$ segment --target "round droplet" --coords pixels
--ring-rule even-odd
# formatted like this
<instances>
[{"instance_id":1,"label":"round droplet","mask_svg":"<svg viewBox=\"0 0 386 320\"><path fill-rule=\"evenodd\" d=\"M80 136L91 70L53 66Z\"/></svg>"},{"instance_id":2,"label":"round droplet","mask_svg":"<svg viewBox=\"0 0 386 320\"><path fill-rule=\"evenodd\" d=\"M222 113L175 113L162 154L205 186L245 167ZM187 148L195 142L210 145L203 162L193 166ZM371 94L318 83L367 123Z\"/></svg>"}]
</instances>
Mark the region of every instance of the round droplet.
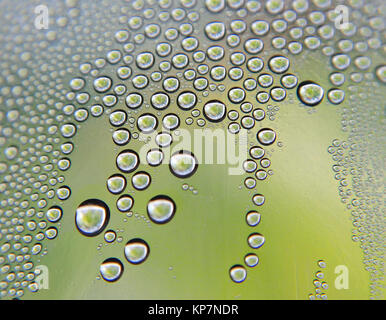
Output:
<instances>
[{"instance_id":1,"label":"round droplet","mask_svg":"<svg viewBox=\"0 0 386 320\"><path fill-rule=\"evenodd\" d=\"M234 103L240 103L243 101L244 101L246 95L245 91L241 88L237 88L237 87L229 90L228 95L229 100Z\"/></svg>"},{"instance_id":2,"label":"round droplet","mask_svg":"<svg viewBox=\"0 0 386 320\"><path fill-rule=\"evenodd\" d=\"M271 145L276 139L276 134L274 130L267 128L263 128L265 129L261 129L257 134L257 140L263 145Z\"/></svg>"},{"instance_id":3,"label":"round droplet","mask_svg":"<svg viewBox=\"0 0 386 320\"><path fill-rule=\"evenodd\" d=\"M281 83L285 88L290 89L294 88L297 85L298 81L297 77L293 75L289 74L285 75L281 78Z\"/></svg>"},{"instance_id":4,"label":"round droplet","mask_svg":"<svg viewBox=\"0 0 386 320\"><path fill-rule=\"evenodd\" d=\"M339 104L343 102L345 97L345 93L343 90L337 89L331 89L330 91L329 89L327 96L329 101L333 104Z\"/></svg>"},{"instance_id":5,"label":"round droplet","mask_svg":"<svg viewBox=\"0 0 386 320\"><path fill-rule=\"evenodd\" d=\"M137 120L137 126L140 131L144 133L150 133L154 131L157 127L158 124L157 119L156 117L151 114L142 114Z\"/></svg>"},{"instance_id":6,"label":"round droplet","mask_svg":"<svg viewBox=\"0 0 386 320\"><path fill-rule=\"evenodd\" d=\"M119 211L124 212L128 212L132 208L134 203L134 199L129 195L123 195L118 199L116 204Z\"/></svg>"},{"instance_id":7,"label":"round droplet","mask_svg":"<svg viewBox=\"0 0 386 320\"><path fill-rule=\"evenodd\" d=\"M204 115L207 119L208 120L212 122L218 122L224 119L224 118L226 114L226 109L225 105L221 102L216 100L213 100L206 103L203 109Z\"/></svg>"},{"instance_id":8,"label":"round droplet","mask_svg":"<svg viewBox=\"0 0 386 320\"><path fill-rule=\"evenodd\" d=\"M103 201L96 199L90 199L81 203L76 210L75 219L76 226L81 233L86 236L95 236L102 232L106 226L109 220L110 212L109 208Z\"/></svg>"},{"instance_id":9,"label":"round droplet","mask_svg":"<svg viewBox=\"0 0 386 320\"><path fill-rule=\"evenodd\" d=\"M264 236L258 233L252 233L248 238L248 243L251 248L257 249L261 247L264 244L265 240Z\"/></svg>"},{"instance_id":10,"label":"round droplet","mask_svg":"<svg viewBox=\"0 0 386 320\"><path fill-rule=\"evenodd\" d=\"M259 262L259 260L256 254L250 253L251 254L247 254L244 258L245 264L249 267L255 267Z\"/></svg>"},{"instance_id":11,"label":"round droplet","mask_svg":"<svg viewBox=\"0 0 386 320\"><path fill-rule=\"evenodd\" d=\"M135 189L139 190L143 190L149 187L149 186L151 182L151 178L149 174L145 172L138 172L132 176L132 184Z\"/></svg>"},{"instance_id":12,"label":"round droplet","mask_svg":"<svg viewBox=\"0 0 386 320\"><path fill-rule=\"evenodd\" d=\"M209 39L214 41L221 40L225 35L225 25L221 22L210 22L212 23L208 23L205 28L205 32L207 36Z\"/></svg>"},{"instance_id":13,"label":"round droplet","mask_svg":"<svg viewBox=\"0 0 386 320\"><path fill-rule=\"evenodd\" d=\"M139 158L136 152L132 150L127 150L123 151L117 156L116 161L117 168L126 173L134 172L132 171L136 170L139 164Z\"/></svg>"},{"instance_id":14,"label":"round droplet","mask_svg":"<svg viewBox=\"0 0 386 320\"><path fill-rule=\"evenodd\" d=\"M123 272L124 268L122 264L119 259L113 258L109 258L104 261L100 266L100 273L103 279L109 282L113 282L118 280L121 276Z\"/></svg>"},{"instance_id":15,"label":"round droplet","mask_svg":"<svg viewBox=\"0 0 386 320\"><path fill-rule=\"evenodd\" d=\"M108 77L100 77L96 79L93 81L94 88L97 92L102 93L107 91L111 88L112 84L112 80Z\"/></svg>"},{"instance_id":16,"label":"round droplet","mask_svg":"<svg viewBox=\"0 0 386 320\"><path fill-rule=\"evenodd\" d=\"M247 273L246 268L240 265L234 265L229 271L230 276L231 280L237 283L241 283L242 282L246 279Z\"/></svg>"},{"instance_id":17,"label":"round droplet","mask_svg":"<svg viewBox=\"0 0 386 320\"><path fill-rule=\"evenodd\" d=\"M324 92L323 88L319 85L315 83L307 81L300 84L299 85L297 90L297 94L300 100L305 104L309 106L315 106L321 102L324 96Z\"/></svg>"},{"instance_id":18,"label":"round droplet","mask_svg":"<svg viewBox=\"0 0 386 320\"><path fill-rule=\"evenodd\" d=\"M251 211L247 213L246 218L247 224L252 227L256 226L260 223L261 217L260 213L259 213L255 211Z\"/></svg>"},{"instance_id":19,"label":"round droplet","mask_svg":"<svg viewBox=\"0 0 386 320\"><path fill-rule=\"evenodd\" d=\"M180 94L177 99L177 103L180 108L184 110L188 110L193 108L196 104L197 102L197 98L195 94L192 92L188 91Z\"/></svg>"},{"instance_id":20,"label":"round droplet","mask_svg":"<svg viewBox=\"0 0 386 320\"><path fill-rule=\"evenodd\" d=\"M144 262L147 258L149 256L150 250L149 246L148 245L144 240L140 239L132 239L125 245L124 252L126 259L132 264L140 264Z\"/></svg>"},{"instance_id":21,"label":"round droplet","mask_svg":"<svg viewBox=\"0 0 386 320\"><path fill-rule=\"evenodd\" d=\"M157 166L161 164L164 157L163 153L161 150L157 149L151 149L153 150L149 150L146 156L147 163L151 166Z\"/></svg>"},{"instance_id":22,"label":"round droplet","mask_svg":"<svg viewBox=\"0 0 386 320\"><path fill-rule=\"evenodd\" d=\"M147 212L149 217L152 222L159 224L163 224L168 222L172 219L174 215L176 210L176 206L173 200L167 196L161 195L152 198L149 202L147 206Z\"/></svg>"},{"instance_id":23,"label":"round droplet","mask_svg":"<svg viewBox=\"0 0 386 320\"><path fill-rule=\"evenodd\" d=\"M53 206L55 207L51 207L48 211L47 209L46 216L48 221L53 222L57 222L61 219L62 215L62 210L60 207L56 206Z\"/></svg>"},{"instance_id":24,"label":"round droplet","mask_svg":"<svg viewBox=\"0 0 386 320\"><path fill-rule=\"evenodd\" d=\"M125 101L128 108L132 109L136 109L140 107L142 105L143 101L142 95L141 95L137 93L132 93L127 96Z\"/></svg>"},{"instance_id":25,"label":"round droplet","mask_svg":"<svg viewBox=\"0 0 386 320\"><path fill-rule=\"evenodd\" d=\"M152 53L150 52L145 52L138 54L136 58L136 61L138 68L143 69L148 69L152 67L154 63L154 57Z\"/></svg>"},{"instance_id":26,"label":"round droplet","mask_svg":"<svg viewBox=\"0 0 386 320\"><path fill-rule=\"evenodd\" d=\"M104 238L107 243L111 243L115 241L116 237L116 235L115 231L111 230L109 230L105 232L104 237Z\"/></svg>"},{"instance_id":27,"label":"round droplet","mask_svg":"<svg viewBox=\"0 0 386 320\"><path fill-rule=\"evenodd\" d=\"M151 103L154 108L157 109L162 110L168 107L170 102L169 96L167 94L160 92L152 95L151 99Z\"/></svg>"},{"instance_id":28,"label":"round droplet","mask_svg":"<svg viewBox=\"0 0 386 320\"><path fill-rule=\"evenodd\" d=\"M162 133L157 134L156 138L155 136L155 141L158 146L162 148L164 148L170 146L173 140L171 135L169 133L165 132L160 132Z\"/></svg>"},{"instance_id":29,"label":"round droplet","mask_svg":"<svg viewBox=\"0 0 386 320\"><path fill-rule=\"evenodd\" d=\"M125 189L126 185L126 180L122 175L116 174L117 175L110 176L107 181L107 187L110 192L114 194L118 194L122 192Z\"/></svg>"},{"instance_id":30,"label":"round droplet","mask_svg":"<svg viewBox=\"0 0 386 320\"><path fill-rule=\"evenodd\" d=\"M129 130L122 128L114 131L113 136L112 135L113 140L116 144L121 146L127 144L130 140L131 135Z\"/></svg>"},{"instance_id":31,"label":"round droplet","mask_svg":"<svg viewBox=\"0 0 386 320\"><path fill-rule=\"evenodd\" d=\"M175 153L171 156L170 161L169 167L171 172L176 176L180 178L187 178L193 175L196 171L198 166L198 162L193 153L192 153L188 151L182 150L180 151Z\"/></svg>"},{"instance_id":32,"label":"round droplet","mask_svg":"<svg viewBox=\"0 0 386 320\"><path fill-rule=\"evenodd\" d=\"M162 123L165 129L172 131L178 128L180 121L179 117L177 115L173 114L168 114L163 118Z\"/></svg>"},{"instance_id":33,"label":"round droplet","mask_svg":"<svg viewBox=\"0 0 386 320\"><path fill-rule=\"evenodd\" d=\"M283 56L274 56L276 57L272 57L269 61L269 66L272 71L278 74L281 74L285 72L289 69L289 65L290 65L289 59Z\"/></svg>"},{"instance_id":34,"label":"round droplet","mask_svg":"<svg viewBox=\"0 0 386 320\"><path fill-rule=\"evenodd\" d=\"M260 206L264 204L265 202L265 198L264 196L260 194L257 194L253 196L252 200L255 205Z\"/></svg>"}]
</instances>

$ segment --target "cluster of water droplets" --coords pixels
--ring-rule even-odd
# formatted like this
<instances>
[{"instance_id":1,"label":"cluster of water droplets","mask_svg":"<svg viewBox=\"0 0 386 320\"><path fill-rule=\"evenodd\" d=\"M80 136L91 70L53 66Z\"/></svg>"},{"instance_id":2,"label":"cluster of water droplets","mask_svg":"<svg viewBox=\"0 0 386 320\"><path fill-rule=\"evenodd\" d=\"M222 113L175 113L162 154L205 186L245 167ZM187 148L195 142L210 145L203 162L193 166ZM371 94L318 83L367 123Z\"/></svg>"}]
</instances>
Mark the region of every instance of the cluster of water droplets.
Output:
<instances>
[{"instance_id":1,"label":"cluster of water droplets","mask_svg":"<svg viewBox=\"0 0 386 320\"><path fill-rule=\"evenodd\" d=\"M366 81L385 84L386 66L381 64L374 67L370 52L382 48L381 33L385 28L376 6L360 0L348 1L352 9L348 26L338 29L333 22L336 17L331 0L296 0L288 3L282 0L257 1L193 0L167 1L124 1L124 5L110 5L107 0L101 2L109 14L103 14L97 5L68 0L56 6L55 27L44 33L7 23L3 24L0 41L5 44L0 52L5 58L0 76L1 92L0 102L6 108L0 112L1 130L0 142L5 160L0 162L1 192L5 199L1 201L0 266L5 279L0 282L1 296L22 296L24 287L37 291L32 255L45 255L43 239L55 239L60 231L61 202L71 197L71 187L65 184L65 173L71 166L71 154L75 146L73 140L85 121L105 114L112 129L112 139L119 149L114 166L116 171L106 178L106 189L115 197L117 210L131 216L136 196L125 191L132 187L137 193L148 189L152 182L151 175L143 169L143 165L158 166L165 162L163 148L170 148L180 126L220 126L235 134L239 133L242 128L254 133L254 140L249 149L249 158L243 163L245 188L252 191L251 203L260 208L265 202L265 196L255 191L259 182L269 178L271 162L265 150L277 141L277 134L266 122L266 115L271 121L291 90L296 90L299 101L306 106L315 107L325 99L333 106L346 102L345 89L348 82L362 85ZM107 228L111 211L101 199L85 199L70 215L75 214L75 225L80 233L89 237L97 236ZM331 69L328 89L310 79L300 79L295 69L289 74L290 60L319 50L328 58ZM352 199L354 220L358 225L352 240L367 242L371 233L361 229L362 208L369 200L374 210L373 220L369 223L374 229L378 220L379 194L370 197L362 195L356 171L352 171L353 183L358 187L359 199ZM163 224L172 220L176 212L176 203L167 195L152 195L145 209L150 223ZM182 180L198 173L198 162L191 150L178 150L167 160L170 173ZM357 133L363 122L357 118L364 110L357 86L350 86L350 100L358 104L357 110L344 109L342 127L357 129L352 133L350 148L357 155ZM137 264L145 262L151 247L142 239L130 239L123 250L128 263ZM107 281L117 281L125 270L119 258L109 258L100 264L101 277ZM242 262L229 270L232 281L241 282L246 279L247 269L256 266L259 260L256 254L247 252ZM148 148L145 164L141 163L138 153L130 147L131 140L157 131L154 141L158 148ZM365 249L372 264L373 286L377 287L381 265L370 247ZM340 153L349 152L347 147L333 145L329 150L337 159L339 168L349 165ZM265 243L265 237L255 231L246 238L251 249L258 249ZM252 209L245 215L248 226L255 227L260 223L260 213ZM18 3L16 14L26 21L31 13ZM108 230L104 232L105 242L114 242L117 237L115 230ZM348 188L347 179L339 175L340 189ZM15 13L4 14L5 20L13 21ZM353 167L357 168L359 160L355 159ZM106 30L107 24L117 31ZM361 234L369 235L364 241Z\"/></svg>"},{"instance_id":2,"label":"cluster of water droplets","mask_svg":"<svg viewBox=\"0 0 386 320\"><path fill-rule=\"evenodd\" d=\"M324 260L320 260L316 263L319 269L315 274L315 277L313 281L314 289L314 293L309 294L309 296L308 296L310 300L327 300L328 298L327 293L326 293L329 287L329 286L325 278L325 274L327 266L327 264Z\"/></svg>"}]
</instances>

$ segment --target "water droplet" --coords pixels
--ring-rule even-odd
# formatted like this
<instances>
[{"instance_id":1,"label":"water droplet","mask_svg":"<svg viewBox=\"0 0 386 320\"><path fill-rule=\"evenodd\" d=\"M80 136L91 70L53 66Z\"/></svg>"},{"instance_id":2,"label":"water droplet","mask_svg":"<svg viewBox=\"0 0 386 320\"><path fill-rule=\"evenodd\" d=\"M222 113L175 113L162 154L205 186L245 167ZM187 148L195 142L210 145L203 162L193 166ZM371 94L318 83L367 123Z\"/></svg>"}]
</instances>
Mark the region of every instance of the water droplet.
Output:
<instances>
[{"instance_id":1,"label":"water droplet","mask_svg":"<svg viewBox=\"0 0 386 320\"><path fill-rule=\"evenodd\" d=\"M252 233L248 238L248 243L251 248L257 249L261 247L265 242L265 240L264 236L258 233Z\"/></svg>"},{"instance_id":2,"label":"water droplet","mask_svg":"<svg viewBox=\"0 0 386 320\"><path fill-rule=\"evenodd\" d=\"M225 105L221 102L216 100L213 100L206 103L203 109L204 117L205 115L206 119L212 122L218 122L224 119L224 118L226 114L226 109Z\"/></svg>"},{"instance_id":3,"label":"water droplet","mask_svg":"<svg viewBox=\"0 0 386 320\"><path fill-rule=\"evenodd\" d=\"M176 206L173 200L167 196L161 195L152 198L149 202L147 206L147 212L149 217L152 222L159 224L163 224L169 222L174 216L176 210Z\"/></svg>"},{"instance_id":4,"label":"water droplet","mask_svg":"<svg viewBox=\"0 0 386 320\"><path fill-rule=\"evenodd\" d=\"M231 268L229 271L230 277L234 282L239 283L243 282L246 278L247 274L246 268L240 265L236 265L232 267Z\"/></svg>"},{"instance_id":5,"label":"water droplet","mask_svg":"<svg viewBox=\"0 0 386 320\"><path fill-rule=\"evenodd\" d=\"M180 178L187 178L193 175L196 171L198 166L198 162L193 153L192 153L188 151L182 150L175 153L171 156L170 161L169 167L171 172L176 176Z\"/></svg>"},{"instance_id":6,"label":"water droplet","mask_svg":"<svg viewBox=\"0 0 386 320\"><path fill-rule=\"evenodd\" d=\"M302 102L308 106L315 106L321 102L324 96L324 92L323 88L319 85L315 83L308 81L300 83L297 90L297 93L298 96L301 101Z\"/></svg>"},{"instance_id":7,"label":"water droplet","mask_svg":"<svg viewBox=\"0 0 386 320\"><path fill-rule=\"evenodd\" d=\"M266 128L259 130L259 132L257 134L257 140L263 145L271 145L276 139L276 134L274 130L267 128Z\"/></svg>"},{"instance_id":8,"label":"water droplet","mask_svg":"<svg viewBox=\"0 0 386 320\"><path fill-rule=\"evenodd\" d=\"M109 258L104 261L100 266L100 273L103 279L109 282L113 282L118 280L121 276L123 272L124 268L120 260L119 260L115 258Z\"/></svg>"},{"instance_id":9,"label":"water droplet","mask_svg":"<svg viewBox=\"0 0 386 320\"><path fill-rule=\"evenodd\" d=\"M90 199L81 203L76 210L75 219L76 226L81 233L86 236L95 236L99 234L103 231L107 224L109 220L110 215L110 211L107 205L103 201L96 199Z\"/></svg>"},{"instance_id":10,"label":"water droplet","mask_svg":"<svg viewBox=\"0 0 386 320\"><path fill-rule=\"evenodd\" d=\"M131 240L125 245L124 252L125 256L128 261L129 262L133 264L140 264L144 262L147 258L150 252L150 249L148 245L144 240L136 238Z\"/></svg>"}]
</instances>

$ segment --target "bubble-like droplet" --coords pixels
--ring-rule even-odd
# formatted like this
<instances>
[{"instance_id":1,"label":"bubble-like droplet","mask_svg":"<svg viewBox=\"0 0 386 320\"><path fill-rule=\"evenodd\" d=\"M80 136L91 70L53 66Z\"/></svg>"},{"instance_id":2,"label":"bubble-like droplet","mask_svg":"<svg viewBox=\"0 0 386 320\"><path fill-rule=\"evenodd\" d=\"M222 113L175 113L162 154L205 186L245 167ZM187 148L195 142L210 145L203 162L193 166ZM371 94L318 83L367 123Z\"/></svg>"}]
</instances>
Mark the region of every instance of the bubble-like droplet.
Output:
<instances>
[{"instance_id":1,"label":"bubble-like droplet","mask_svg":"<svg viewBox=\"0 0 386 320\"><path fill-rule=\"evenodd\" d=\"M126 259L132 264L140 264L144 262L147 258L150 252L150 249L148 245L144 240L136 238L131 240L125 245L124 252Z\"/></svg>"},{"instance_id":2,"label":"bubble-like droplet","mask_svg":"<svg viewBox=\"0 0 386 320\"><path fill-rule=\"evenodd\" d=\"M230 277L234 282L239 283L243 282L246 278L247 274L246 268L240 265L236 265L232 267L231 267L229 271Z\"/></svg>"},{"instance_id":3,"label":"bubble-like droplet","mask_svg":"<svg viewBox=\"0 0 386 320\"><path fill-rule=\"evenodd\" d=\"M109 258L104 261L100 266L100 273L103 279L109 282L113 282L118 280L121 276L123 272L124 268L120 260L115 258Z\"/></svg>"},{"instance_id":4,"label":"bubble-like droplet","mask_svg":"<svg viewBox=\"0 0 386 320\"><path fill-rule=\"evenodd\" d=\"M253 196L252 200L255 205L260 206L264 204L265 202L265 198L264 196L260 194L257 194Z\"/></svg>"},{"instance_id":5,"label":"bubble-like droplet","mask_svg":"<svg viewBox=\"0 0 386 320\"><path fill-rule=\"evenodd\" d=\"M209 39L214 41L221 40L225 35L225 25L221 22L210 22L212 23L208 23L205 27L205 32L207 36Z\"/></svg>"},{"instance_id":6,"label":"bubble-like droplet","mask_svg":"<svg viewBox=\"0 0 386 320\"><path fill-rule=\"evenodd\" d=\"M256 254L252 253L248 254L244 257L245 264L249 267L255 267L259 262L258 256Z\"/></svg>"},{"instance_id":7,"label":"bubble-like droplet","mask_svg":"<svg viewBox=\"0 0 386 320\"><path fill-rule=\"evenodd\" d=\"M152 198L149 202L147 206L147 212L149 217L152 222L159 224L163 224L168 222L172 219L174 215L176 210L176 206L174 202L170 197L164 195L160 195Z\"/></svg>"},{"instance_id":8,"label":"bubble-like droplet","mask_svg":"<svg viewBox=\"0 0 386 320\"><path fill-rule=\"evenodd\" d=\"M225 67L221 66L214 66L210 71L210 75L213 80L216 81L220 81L225 79L226 75L226 71Z\"/></svg>"},{"instance_id":9,"label":"bubble-like droplet","mask_svg":"<svg viewBox=\"0 0 386 320\"><path fill-rule=\"evenodd\" d=\"M45 232L46 238L50 240L55 239L58 233L58 232L57 228L53 227L48 228Z\"/></svg>"},{"instance_id":10,"label":"bubble-like droplet","mask_svg":"<svg viewBox=\"0 0 386 320\"><path fill-rule=\"evenodd\" d=\"M263 40L251 38L253 39L248 39L244 44L245 51L249 53L250 54L256 54L262 51L264 47L264 45Z\"/></svg>"},{"instance_id":11,"label":"bubble-like droplet","mask_svg":"<svg viewBox=\"0 0 386 320\"><path fill-rule=\"evenodd\" d=\"M163 118L162 123L164 128L171 131L177 129L180 123L180 120L178 116L174 114L168 114Z\"/></svg>"},{"instance_id":12,"label":"bubble-like droplet","mask_svg":"<svg viewBox=\"0 0 386 320\"><path fill-rule=\"evenodd\" d=\"M237 88L237 87L229 90L228 95L229 100L234 103L240 103L243 101L244 101L246 95L244 90L241 88Z\"/></svg>"},{"instance_id":13,"label":"bubble-like droplet","mask_svg":"<svg viewBox=\"0 0 386 320\"><path fill-rule=\"evenodd\" d=\"M164 93L160 92L153 94L151 98L151 102L152 106L156 109L162 110L168 107L170 102L170 99L168 95Z\"/></svg>"},{"instance_id":14,"label":"bubble-like droplet","mask_svg":"<svg viewBox=\"0 0 386 320\"><path fill-rule=\"evenodd\" d=\"M152 67L154 63L154 57L152 53L150 52L144 52L139 54L138 54L136 58L136 63L139 69L148 69Z\"/></svg>"},{"instance_id":15,"label":"bubble-like droplet","mask_svg":"<svg viewBox=\"0 0 386 320\"><path fill-rule=\"evenodd\" d=\"M134 203L134 199L129 195L122 195L117 201L116 205L119 211L123 212L127 212L132 208Z\"/></svg>"},{"instance_id":16,"label":"bubble-like droplet","mask_svg":"<svg viewBox=\"0 0 386 320\"><path fill-rule=\"evenodd\" d=\"M207 53L210 60L211 59L213 61L217 61L222 59L224 56L225 52L223 47L219 46L212 46L207 49Z\"/></svg>"},{"instance_id":17,"label":"bubble-like droplet","mask_svg":"<svg viewBox=\"0 0 386 320\"><path fill-rule=\"evenodd\" d=\"M150 133L154 131L157 127L158 124L157 119L156 117L151 114L142 114L137 120L137 126L140 131L144 133Z\"/></svg>"},{"instance_id":18,"label":"bubble-like droplet","mask_svg":"<svg viewBox=\"0 0 386 320\"><path fill-rule=\"evenodd\" d=\"M270 26L268 22L264 20L255 20L251 25L251 29L254 34L258 36L263 36L268 33Z\"/></svg>"},{"instance_id":19,"label":"bubble-like droplet","mask_svg":"<svg viewBox=\"0 0 386 320\"><path fill-rule=\"evenodd\" d=\"M289 69L289 65L290 65L289 59L283 56L274 56L276 57L272 57L269 61L269 66L270 68L274 73L281 74L285 72Z\"/></svg>"},{"instance_id":20,"label":"bubble-like droplet","mask_svg":"<svg viewBox=\"0 0 386 320\"><path fill-rule=\"evenodd\" d=\"M196 104L197 103L197 99L196 95L192 92L188 91L180 93L177 99L177 103L180 108L184 110L188 110L193 108Z\"/></svg>"},{"instance_id":21,"label":"bubble-like droplet","mask_svg":"<svg viewBox=\"0 0 386 320\"><path fill-rule=\"evenodd\" d=\"M171 172L176 176L180 178L187 178L193 175L196 171L198 166L198 162L193 153L184 150L180 150L172 155L170 159L170 162L169 167Z\"/></svg>"},{"instance_id":22,"label":"bubble-like droplet","mask_svg":"<svg viewBox=\"0 0 386 320\"><path fill-rule=\"evenodd\" d=\"M102 93L107 91L111 88L112 84L112 80L108 77L102 76L104 77L100 77L94 80L93 85L94 85L94 89L99 93Z\"/></svg>"},{"instance_id":23,"label":"bubble-like droplet","mask_svg":"<svg viewBox=\"0 0 386 320\"><path fill-rule=\"evenodd\" d=\"M259 131L257 134L257 140L263 145L271 145L276 139L276 134L274 130L268 128L264 128L260 130Z\"/></svg>"},{"instance_id":24,"label":"bubble-like droplet","mask_svg":"<svg viewBox=\"0 0 386 320\"><path fill-rule=\"evenodd\" d=\"M86 236L95 236L101 233L104 229L108 223L110 215L110 211L107 205L103 201L96 199L90 199L81 203L76 210L75 216L75 220L76 226L81 233Z\"/></svg>"},{"instance_id":25,"label":"bubble-like droplet","mask_svg":"<svg viewBox=\"0 0 386 320\"><path fill-rule=\"evenodd\" d=\"M339 104L343 102L345 97L345 93L343 90L337 89L331 89L330 91L329 89L327 96L329 101L333 104Z\"/></svg>"},{"instance_id":26,"label":"bubble-like droplet","mask_svg":"<svg viewBox=\"0 0 386 320\"><path fill-rule=\"evenodd\" d=\"M253 227L259 224L261 219L261 214L256 211L249 211L246 216L246 220L248 225L252 227Z\"/></svg>"},{"instance_id":27,"label":"bubble-like droplet","mask_svg":"<svg viewBox=\"0 0 386 320\"><path fill-rule=\"evenodd\" d=\"M105 232L104 237L104 238L107 243L111 243L115 241L116 237L116 235L115 231L111 230L109 230Z\"/></svg>"},{"instance_id":28,"label":"bubble-like droplet","mask_svg":"<svg viewBox=\"0 0 386 320\"><path fill-rule=\"evenodd\" d=\"M257 249L261 247L265 242L265 240L264 236L258 233L252 233L248 238L248 243L251 248Z\"/></svg>"},{"instance_id":29,"label":"bubble-like droplet","mask_svg":"<svg viewBox=\"0 0 386 320\"><path fill-rule=\"evenodd\" d=\"M280 101L284 100L286 96L286 90L280 87L275 87L270 90L270 95L272 99L272 100L276 101Z\"/></svg>"},{"instance_id":30,"label":"bubble-like droplet","mask_svg":"<svg viewBox=\"0 0 386 320\"><path fill-rule=\"evenodd\" d=\"M150 183L151 183L151 179L150 175L146 172L136 172L132 177L132 184L135 189L139 190L143 190L149 187Z\"/></svg>"},{"instance_id":31,"label":"bubble-like droplet","mask_svg":"<svg viewBox=\"0 0 386 320\"><path fill-rule=\"evenodd\" d=\"M137 93L132 93L128 94L125 100L127 107L131 109L136 109L140 107L142 105L143 101L142 95L141 95Z\"/></svg>"},{"instance_id":32,"label":"bubble-like droplet","mask_svg":"<svg viewBox=\"0 0 386 320\"><path fill-rule=\"evenodd\" d=\"M203 109L204 116L210 121L213 122L218 122L224 119L224 118L226 114L226 109L225 105L221 102L216 100L213 100L206 103Z\"/></svg>"},{"instance_id":33,"label":"bubble-like droplet","mask_svg":"<svg viewBox=\"0 0 386 320\"><path fill-rule=\"evenodd\" d=\"M164 148L170 146L173 140L172 136L168 133L166 132L162 132L156 135L158 136L155 137L155 141L158 146L162 148Z\"/></svg>"},{"instance_id":34,"label":"bubble-like droplet","mask_svg":"<svg viewBox=\"0 0 386 320\"><path fill-rule=\"evenodd\" d=\"M298 81L297 77L296 76L291 74L286 74L288 75L284 75L281 79L281 83L285 88L290 89L294 88L297 85Z\"/></svg>"},{"instance_id":35,"label":"bubble-like droplet","mask_svg":"<svg viewBox=\"0 0 386 320\"><path fill-rule=\"evenodd\" d=\"M62 210L60 207L56 206L53 206L55 207L51 207L48 211L47 209L46 216L48 221L53 222L57 222L61 219L62 215Z\"/></svg>"},{"instance_id":36,"label":"bubble-like droplet","mask_svg":"<svg viewBox=\"0 0 386 320\"><path fill-rule=\"evenodd\" d=\"M139 158L136 152L132 150L124 150L118 155L116 161L117 168L126 173L134 172L133 171L138 167L139 163Z\"/></svg>"},{"instance_id":37,"label":"bubble-like droplet","mask_svg":"<svg viewBox=\"0 0 386 320\"><path fill-rule=\"evenodd\" d=\"M116 144L121 146L127 144L130 140L131 135L129 130L122 128L120 129L116 129L118 130L114 131L113 136L112 135L113 140Z\"/></svg>"},{"instance_id":38,"label":"bubble-like droplet","mask_svg":"<svg viewBox=\"0 0 386 320\"><path fill-rule=\"evenodd\" d=\"M315 106L321 102L324 96L324 90L321 86L316 83L308 81L306 81L299 84L297 91L298 98L306 105L309 106Z\"/></svg>"},{"instance_id":39,"label":"bubble-like droplet","mask_svg":"<svg viewBox=\"0 0 386 320\"><path fill-rule=\"evenodd\" d=\"M126 185L126 181L125 177L119 174L115 174L115 175L110 176L107 181L107 187L110 192L114 194L118 194L122 192L125 189Z\"/></svg>"}]
</instances>

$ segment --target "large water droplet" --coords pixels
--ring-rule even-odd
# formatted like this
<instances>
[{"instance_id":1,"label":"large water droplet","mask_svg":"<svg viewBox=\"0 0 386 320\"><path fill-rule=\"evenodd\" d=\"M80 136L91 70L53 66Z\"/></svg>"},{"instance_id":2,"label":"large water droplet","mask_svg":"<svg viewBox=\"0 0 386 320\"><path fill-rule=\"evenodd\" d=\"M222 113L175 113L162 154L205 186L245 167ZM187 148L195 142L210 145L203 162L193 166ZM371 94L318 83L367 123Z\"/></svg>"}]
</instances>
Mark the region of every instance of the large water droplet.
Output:
<instances>
[{"instance_id":1,"label":"large water droplet","mask_svg":"<svg viewBox=\"0 0 386 320\"><path fill-rule=\"evenodd\" d=\"M230 276L233 281L237 283L241 283L242 282L246 279L247 273L246 268L240 265L234 265L229 271Z\"/></svg>"},{"instance_id":2,"label":"large water droplet","mask_svg":"<svg viewBox=\"0 0 386 320\"><path fill-rule=\"evenodd\" d=\"M121 276L123 272L124 269L122 264L121 261L115 258L109 258L104 261L100 266L100 273L103 279L109 282L113 282L118 280Z\"/></svg>"},{"instance_id":3,"label":"large water droplet","mask_svg":"<svg viewBox=\"0 0 386 320\"><path fill-rule=\"evenodd\" d=\"M308 81L304 82L302 82L298 87L297 94L300 100L305 104L309 106L315 106L321 102L324 96L324 92L323 88L319 85L315 83Z\"/></svg>"},{"instance_id":4,"label":"large water droplet","mask_svg":"<svg viewBox=\"0 0 386 320\"><path fill-rule=\"evenodd\" d=\"M171 172L175 175L180 178L185 178L189 177L195 173L197 169L198 165L198 161L192 153L188 151L181 150L181 151L175 153L171 156L170 161L170 165L169 165Z\"/></svg>"},{"instance_id":5,"label":"large water droplet","mask_svg":"<svg viewBox=\"0 0 386 320\"><path fill-rule=\"evenodd\" d=\"M124 249L124 253L126 258L130 263L135 264L139 264L144 262L147 258L149 254L150 250L149 246L148 245L144 240L140 239L131 239L126 245Z\"/></svg>"},{"instance_id":6,"label":"large water droplet","mask_svg":"<svg viewBox=\"0 0 386 320\"><path fill-rule=\"evenodd\" d=\"M102 232L106 226L109 220L110 212L108 207L103 201L96 199L90 199L81 203L76 210L75 220L76 226L81 233L86 236L95 236Z\"/></svg>"},{"instance_id":7,"label":"large water droplet","mask_svg":"<svg viewBox=\"0 0 386 320\"><path fill-rule=\"evenodd\" d=\"M174 215L176 210L176 206L173 200L169 197L162 195L154 197L150 200L147 206L147 212L150 219L154 222L158 224L162 224L168 222L172 219Z\"/></svg>"},{"instance_id":8,"label":"large water droplet","mask_svg":"<svg viewBox=\"0 0 386 320\"><path fill-rule=\"evenodd\" d=\"M276 133L272 129L266 128L264 128L260 130L259 131L257 134L257 140L263 145L270 145L275 141L276 137Z\"/></svg>"}]
</instances>

